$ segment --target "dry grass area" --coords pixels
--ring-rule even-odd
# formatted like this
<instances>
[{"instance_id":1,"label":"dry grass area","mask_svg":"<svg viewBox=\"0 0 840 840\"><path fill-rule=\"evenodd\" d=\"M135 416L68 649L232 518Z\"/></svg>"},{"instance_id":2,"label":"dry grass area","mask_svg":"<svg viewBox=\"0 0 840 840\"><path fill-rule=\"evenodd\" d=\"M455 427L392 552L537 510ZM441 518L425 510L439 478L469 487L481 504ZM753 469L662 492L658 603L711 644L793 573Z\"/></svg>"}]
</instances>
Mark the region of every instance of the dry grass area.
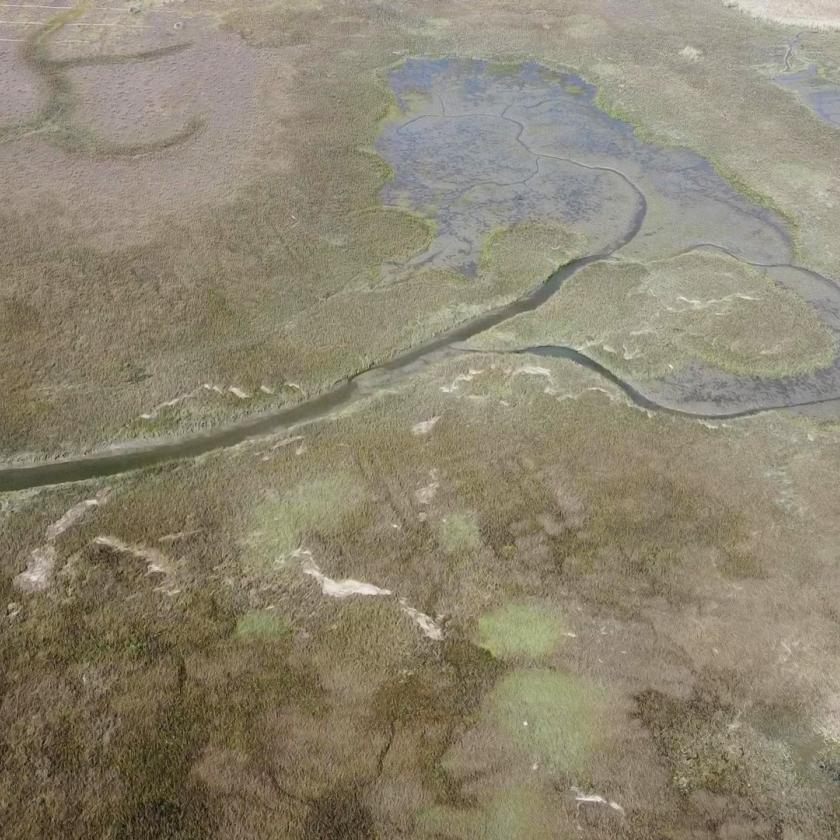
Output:
<instances>
[{"instance_id":1,"label":"dry grass area","mask_svg":"<svg viewBox=\"0 0 840 840\"><path fill-rule=\"evenodd\" d=\"M555 837L629 838L835 837L840 826L835 779L840 731L836 544L840 514L836 485L838 424L772 416L716 426L646 415L567 362L478 354L431 368L402 392L376 398L334 422L184 464L100 483L6 496L0 545L6 612L0 643L2 666L0 779L3 836L410 838ZM55 561L39 591L22 591L15 578L49 540ZM330 589L310 573L314 566L342 588ZM429 636L420 613L442 631Z\"/></svg>"},{"instance_id":2,"label":"dry grass area","mask_svg":"<svg viewBox=\"0 0 840 840\"><path fill-rule=\"evenodd\" d=\"M531 59L551 67L572 66L599 86L602 103L665 142L689 145L710 158L726 175L794 220L802 260L830 274L840 266L831 210L840 186L835 139L828 126L795 133L802 107L751 69L777 47L777 37L715 4L673 0L666 15L648 1L519 5L439 3L434 13L412 0L383 4L359 0L317 7L307 2L232 4L190 0L177 4L143 4L139 14L84 5L52 21L50 9L17 9L1 31L10 59L2 71L14 96L0 123L0 164L7 195L0 226L0 329L4 338L0 387L0 447L6 459L56 456L143 436L167 435L296 399L293 384L311 393L499 300L448 276L413 276L396 296L382 287L381 266L421 249L429 231L424 219L382 210L379 190L390 174L372 150L380 122L394 107L384 79L388 67L405 55L475 55L503 61ZM278 394L257 401L209 398L184 404L159 423L142 421L158 407L206 385L254 394L262 385ZM513 276L504 294L522 292L534 278ZM688 63L682 53L688 44L704 56ZM754 126L761 126L762 144L756 148ZM736 126L724 115L742 114Z\"/></svg>"}]
</instances>

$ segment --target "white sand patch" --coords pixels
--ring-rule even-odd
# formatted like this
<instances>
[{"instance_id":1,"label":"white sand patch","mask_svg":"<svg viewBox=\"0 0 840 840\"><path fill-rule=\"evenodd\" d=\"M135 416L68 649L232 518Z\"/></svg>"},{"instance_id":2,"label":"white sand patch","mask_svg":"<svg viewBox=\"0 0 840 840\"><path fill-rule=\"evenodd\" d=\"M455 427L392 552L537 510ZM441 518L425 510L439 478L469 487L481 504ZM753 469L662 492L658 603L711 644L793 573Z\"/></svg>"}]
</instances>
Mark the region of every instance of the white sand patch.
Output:
<instances>
[{"instance_id":1,"label":"white sand patch","mask_svg":"<svg viewBox=\"0 0 840 840\"><path fill-rule=\"evenodd\" d=\"M440 485L438 478L437 470L432 470L429 474L431 480L429 483L415 491L415 497L418 503L422 505L427 505L431 503L435 496Z\"/></svg>"},{"instance_id":2,"label":"white sand patch","mask_svg":"<svg viewBox=\"0 0 840 840\"><path fill-rule=\"evenodd\" d=\"M291 437L287 437L271 446L271 450L273 451L295 443L298 443L304 440L304 436L300 435Z\"/></svg>"},{"instance_id":3,"label":"white sand patch","mask_svg":"<svg viewBox=\"0 0 840 840\"><path fill-rule=\"evenodd\" d=\"M89 511L98 507L107 501L109 490L105 489L91 499L84 500L74 505L61 517L46 528L46 544L32 551L26 569L14 578L13 584L18 590L29 594L42 591L48 587L54 575L57 556L54 543L56 539L84 518Z\"/></svg>"},{"instance_id":4,"label":"white sand patch","mask_svg":"<svg viewBox=\"0 0 840 840\"><path fill-rule=\"evenodd\" d=\"M351 579L336 580L324 575L312 559L312 551L300 548L292 552L292 557L302 560L302 570L304 574L317 580L324 595L339 599L355 596L390 597L394 596L393 592L370 583ZM397 598L400 608L421 630L424 636L435 641L440 641L443 637L443 631L439 623L426 614L411 606L405 598Z\"/></svg>"},{"instance_id":5,"label":"white sand patch","mask_svg":"<svg viewBox=\"0 0 840 840\"><path fill-rule=\"evenodd\" d=\"M611 401L615 401L618 397L611 391L601 386L589 386L578 392L574 393L564 392L546 385L543 393L547 395L556 397L558 402L569 400L577 400L589 393L595 392L606 395Z\"/></svg>"},{"instance_id":6,"label":"white sand patch","mask_svg":"<svg viewBox=\"0 0 840 840\"><path fill-rule=\"evenodd\" d=\"M142 413L139 418L146 420L155 420L163 410L173 407L185 401L195 397L201 389L196 387L196 389L161 403L154 407L150 412ZM205 389L211 388L207 384L201 387Z\"/></svg>"},{"instance_id":7,"label":"white sand patch","mask_svg":"<svg viewBox=\"0 0 840 840\"><path fill-rule=\"evenodd\" d=\"M713 298L709 299L693 299L680 295L675 299L688 305L687 308L681 308L665 305L664 308L670 312L698 311L714 307L720 304L727 304L735 300L760 301L759 297L753 296L743 293L736 292L717 299Z\"/></svg>"},{"instance_id":8,"label":"white sand patch","mask_svg":"<svg viewBox=\"0 0 840 840\"><path fill-rule=\"evenodd\" d=\"M454 393L459 389L459 385L464 382L470 382L483 373L484 369L476 369L470 368L467 374L460 374L454 379L450 385L446 386L441 386L440 390L445 393Z\"/></svg>"},{"instance_id":9,"label":"white sand patch","mask_svg":"<svg viewBox=\"0 0 840 840\"><path fill-rule=\"evenodd\" d=\"M312 553L310 550L300 547L290 553L289 558L295 559L308 566L315 566L315 565L312 559ZM282 557L278 562L277 560L278 565L285 565L286 558Z\"/></svg>"},{"instance_id":10,"label":"white sand patch","mask_svg":"<svg viewBox=\"0 0 840 840\"><path fill-rule=\"evenodd\" d=\"M314 578L320 583L323 595L340 599L356 595L367 596L388 596L392 594L391 590L384 589L368 583L352 579L334 580L323 574L314 563L303 568L303 573Z\"/></svg>"},{"instance_id":11,"label":"white sand patch","mask_svg":"<svg viewBox=\"0 0 840 840\"><path fill-rule=\"evenodd\" d=\"M573 786L572 790L575 794L575 801L579 806L585 804L593 804L604 805L623 815L625 813L624 808L615 801L609 800L602 796L597 794L585 794L579 789Z\"/></svg>"},{"instance_id":12,"label":"white sand patch","mask_svg":"<svg viewBox=\"0 0 840 840\"><path fill-rule=\"evenodd\" d=\"M697 62L703 55L702 51L697 48L687 44L679 53L682 57L691 62Z\"/></svg>"},{"instance_id":13,"label":"white sand patch","mask_svg":"<svg viewBox=\"0 0 840 840\"><path fill-rule=\"evenodd\" d=\"M211 383L205 383L188 392L159 404L149 411L139 415L141 419L149 421L157 419L161 412L168 408L171 408L184 402L195 398L203 392L208 392L220 395L231 394L242 400L250 399L252 395L240 388L235 386L224 387L220 385ZM268 386L262 385L259 390L265 394L275 394L274 390Z\"/></svg>"},{"instance_id":14,"label":"white sand patch","mask_svg":"<svg viewBox=\"0 0 840 840\"><path fill-rule=\"evenodd\" d=\"M50 584L54 573L56 561L56 551L54 545L49 544L32 550L26 569L13 579L13 587L22 593L33 594L45 590Z\"/></svg>"},{"instance_id":15,"label":"white sand patch","mask_svg":"<svg viewBox=\"0 0 840 840\"><path fill-rule=\"evenodd\" d=\"M225 393L225 389L219 385L208 383L204 383L200 386L192 390L157 405L148 412L140 414L140 418L148 421L157 419L161 412L168 408L171 408L184 402L196 398L202 391L215 393L221 395Z\"/></svg>"},{"instance_id":16,"label":"white sand patch","mask_svg":"<svg viewBox=\"0 0 840 840\"><path fill-rule=\"evenodd\" d=\"M552 375L550 370L544 367L531 365L524 365L512 371L512 376L520 375L524 375L544 377L551 378Z\"/></svg>"},{"instance_id":17,"label":"white sand patch","mask_svg":"<svg viewBox=\"0 0 840 840\"><path fill-rule=\"evenodd\" d=\"M71 527L82 519L91 510L103 504L107 501L107 491L103 491L94 498L82 501L73 506L58 520L49 526L46 532L46 537L48 541L53 541Z\"/></svg>"},{"instance_id":18,"label":"white sand patch","mask_svg":"<svg viewBox=\"0 0 840 840\"><path fill-rule=\"evenodd\" d=\"M436 641L442 640L443 636L442 628L431 617L407 604L406 600L401 598L399 601L402 611L407 615L419 626L426 637Z\"/></svg>"},{"instance_id":19,"label":"white sand patch","mask_svg":"<svg viewBox=\"0 0 840 840\"><path fill-rule=\"evenodd\" d=\"M97 545L105 546L115 551L128 554L146 563L148 574L172 574L172 564L168 557L158 550L139 544L129 544L111 536L104 535L96 537L93 542Z\"/></svg>"},{"instance_id":20,"label":"white sand patch","mask_svg":"<svg viewBox=\"0 0 840 840\"><path fill-rule=\"evenodd\" d=\"M181 531L164 535L158 538L158 542L163 543L172 543L195 535L201 532L202 529L194 529L187 531Z\"/></svg>"},{"instance_id":21,"label":"white sand patch","mask_svg":"<svg viewBox=\"0 0 840 840\"><path fill-rule=\"evenodd\" d=\"M439 415L417 423L412 426L411 431L413 435L418 436L425 435L432 431L432 430L439 421L441 419Z\"/></svg>"},{"instance_id":22,"label":"white sand patch","mask_svg":"<svg viewBox=\"0 0 840 840\"><path fill-rule=\"evenodd\" d=\"M285 438L273 444L270 448L267 453L262 456L262 461L268 461L272 457L270 453L291 445L296 444L295 454L299 456L305 453L307 449L304 436L300 435Z\"/></svg>"}]
</instances>

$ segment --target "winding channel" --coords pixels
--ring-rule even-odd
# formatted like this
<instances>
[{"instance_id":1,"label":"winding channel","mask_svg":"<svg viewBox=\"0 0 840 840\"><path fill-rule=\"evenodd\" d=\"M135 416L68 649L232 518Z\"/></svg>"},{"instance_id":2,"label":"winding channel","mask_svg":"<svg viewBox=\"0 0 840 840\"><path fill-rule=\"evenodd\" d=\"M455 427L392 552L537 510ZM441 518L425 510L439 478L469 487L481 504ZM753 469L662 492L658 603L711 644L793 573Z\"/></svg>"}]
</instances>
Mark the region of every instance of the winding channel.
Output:
<instances>
[{"instance_id":1,"label":"winding channel","mask_svg":"<svg viewBox=\"0 0 840 840\"><path fill-rule=\"evenodd\" d=\"M185 436L174 440L123 449L119 451L33 465L0 468L0 493L112 476L173 461L193 458L215 450L232 447L257 437L330 418L337 410L408 379L422 369L441 360L474 352L457 345L520 314L532 312L556 294L567 280L588 265L609 259L635 238L644 223L647 207L643 194L633 185L640 198L639 207L628 229L617 244L603 251L576 259L558 269L544 283L512 302L447 330L427 341L349 378L333 389L295 405L204 433ZM571 347L552 346L513 351L566 359L599 374L620 389L632 403L645 410L701 419L721 420L752 416L776 410L840 401L840 396L721 414L695 413L654 402L601 364ZM827 284L831 281L819 275Z\"/></svg>"},{"instance_id":2,"label":"winding channel","mask_svg":"<svg viewBox=\"0 0 840 840\"><path fill-rule=\"evenodd\" d=\"M647 218L648 203L643 189L620 169L584 163L569 157L534 151L523 139L525 125L507 115L507 108L500 114L475 114L463 116L498 117L519 127L513 140L536 158L536 175L541 159L554 159L586 170L603 172L623 181L635 197L635 209L618 238L590 254L571 261L550 275L543 283L517 299L453 327L381 363L375 364L339 383L334 388L295 405L245 419L226 426L165 441L129 444L107 451L70 459L25 465L0 467L0 493L112 476L173 461L189 459L273 433L328 419L341 409L401 384L439 361L480 352L463 346L463 342L516 316L532 312L553 297L570 278L589 265L609 260L637 237ZM700 413L653 400L605 366L576 349L566 346L543 346L504 352L525 353L565 359L596 373L620 389L633 404L645 410L692 418L722 420L753 416L771 411L840 402L840 393L819 399L791 400L734 411ZM749 262L723 245L703 241L679 253L707 248L724 252L746 264L770 269L784 267L800 270L837 292L837 285L822 275L789 263Z\"/></svg>"}]
</instances>

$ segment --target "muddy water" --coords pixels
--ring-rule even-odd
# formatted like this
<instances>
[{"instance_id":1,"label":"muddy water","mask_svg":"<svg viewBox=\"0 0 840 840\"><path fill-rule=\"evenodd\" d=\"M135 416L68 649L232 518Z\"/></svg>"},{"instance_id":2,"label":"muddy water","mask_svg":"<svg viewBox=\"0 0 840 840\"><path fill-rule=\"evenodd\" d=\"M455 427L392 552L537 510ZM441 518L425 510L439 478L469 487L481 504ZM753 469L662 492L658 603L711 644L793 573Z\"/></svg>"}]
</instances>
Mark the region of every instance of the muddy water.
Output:
<instances>
[{"instance_id":1,"label":"muddy water","mask_svg":"<svg viewBox=\"0 0 840 840\"><path fill-rule=\"evenodd\" d=\"M518 314L533 311L559 290L567 279L591 263L622 253L639 257L661 257L698 247L718 247L753 264L772 264L780 282L810 279L813 305L832 309L836 287L824 278L789 266L792 246L783 224L772 212L752 204L721 178L710 164L688 150L657 147L639 140L631 126L610 117L595 106L595 89L576 76L525 64L513 71L477 61L411 59L391 73L390 82L404 114L385 126L376 148L394 170L395 177L383 190L383 203L425 214L436 222L435 236L426 251L405 263L384 266L385 277L427 266L457 271L470 278L475 272L482 244L490 232L530 221L557 222L586 236L591 253L559 269L546 282L513 303L485 313L352 378L332 390L300 404L206 433L60 462L0 470L0 492L111 475L229 447L259 436L323 419L366 396L405 381L430 364L464 352L458 344ZM824 402L840 396L840 378L825 385L836 389L830 397L810 384L745 405L737 403L745 381L724 384L735 394L722 405L715 397L716 384L708 371L691 370L687 380L661 384L655 396L619 379L614 373L570 348L537 348L535 352L561 356L601 373L644 408L706 417L739 416L801 403ZM705 387L712 381L712 397L699 399L679 392L693 383Z\"/></svg>"},{"instance_id":2,"label":"muddy water","mask_svg":"<svg viewBox=\"0 0 840 840\"><path fill-rule=\"evenodd\" d=\"M840 127L840 85L830 81L819 74L816 65L812 65L799 72L784 74L776 77L776 83L796 93L805 104L822 120L836 127Z\"/></svg>"}]
</instances>

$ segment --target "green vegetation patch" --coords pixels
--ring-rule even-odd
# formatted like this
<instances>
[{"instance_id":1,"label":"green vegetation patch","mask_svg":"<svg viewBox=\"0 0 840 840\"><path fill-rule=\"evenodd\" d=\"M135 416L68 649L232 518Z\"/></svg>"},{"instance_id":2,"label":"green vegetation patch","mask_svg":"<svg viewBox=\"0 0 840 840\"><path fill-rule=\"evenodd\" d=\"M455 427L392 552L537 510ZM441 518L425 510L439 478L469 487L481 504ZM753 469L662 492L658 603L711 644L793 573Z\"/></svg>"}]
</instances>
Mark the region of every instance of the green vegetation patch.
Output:
<instances>
[{"instance_id":1,"label":"green vegetation patch","mask_svg":"<svg viewBox=\"0 0 840 840\"><path fill-rule=\"evenodd\" d=\"M244 641L265 640L272 640L286 635L289 631L288 626L276 610L265 609L246 612L238 621L235 630L236 638Z\"/></svg>"},{"instance_id":2,"label":"green vegetation patch","mask_svg":"<svg viewBox=\"0 0 840 840\"><path fill-rule=\"evenodd\" d=\"M437 806L426 811L420 816L419 825L421 832L426 836L441 836L469 839L479 837L491 840L546 840L557 836L549 812L550 804L545 796L533 786L516 785L493 792L492 797L483 807L463 810L447 806Z\"/></svg>"},{"instance_id":3,"label":"green vegetation patch","mask_svg":"<svg viewBox=\"0 0 840 840\"><path fill-rule=\"evenodd\" d=\"M776 378L810 372L831 365L836 351L833 334L808 303L793 292L777 284L756 269L724 255L693 253L648 264L596 264L570 279L560 292L537 312L525 314L477 339L481 347L509 348L561 344L577 347L612 369L637 378L660 378L695 360L734 374Z\"/></svg>"},{"instance_id":4,"label":"green vegetation patch","mask_svg":"<svg viewBox=\"0 0 840 840\"><path fill-rule=\"evenodd\" d=\"M541 668L514 671L502 679L491 694L491 714L498 727L510 735L541 763L558 772L575 773L583 768L599 742L599 720L603 703L602 691L586 679Z\"/></svg>"},{"instance_id":5,"label":"green vegetation patch","mask_svg":"<svg viewBox=\"0 0 840 840\"><path fill-rule=\"evenodd\" d=\"M282 495L273 495L267 498L256 507L252 519L254 528L248 539L252 560L256 566L263 566L287 556L301 545L301 541L309 531L330 535L341 529L358 509L364 498L364 492L348 474L339 472L331 476L301 483Z\"/></svg>"},{"instance_id":6,"label":"green vegetation patch","mask_svg":"<svg viewBox=\"0 0 840 840\"><path fill-rule=\"evenodd\" d=\"M491 652L495 658L506 659L525 658L536 659L550 655L558 648L563 638L564 627L556 610L546 606L510 603L482 616L478 621L477 644Z\"/></svg>"},{"instance_id":7,"label":"green vegetation patch","mask_svg":"<svg viewBox=\"0 0 840 840\"><path fill-rule=\"evenodd\" d=\"M438 530L438 543L441 549L447 554L467 553L477 551L481 546L481 535L474 514L470 513L457 513L448 516L439 523Z\"/></svg>"}]
</instances>

